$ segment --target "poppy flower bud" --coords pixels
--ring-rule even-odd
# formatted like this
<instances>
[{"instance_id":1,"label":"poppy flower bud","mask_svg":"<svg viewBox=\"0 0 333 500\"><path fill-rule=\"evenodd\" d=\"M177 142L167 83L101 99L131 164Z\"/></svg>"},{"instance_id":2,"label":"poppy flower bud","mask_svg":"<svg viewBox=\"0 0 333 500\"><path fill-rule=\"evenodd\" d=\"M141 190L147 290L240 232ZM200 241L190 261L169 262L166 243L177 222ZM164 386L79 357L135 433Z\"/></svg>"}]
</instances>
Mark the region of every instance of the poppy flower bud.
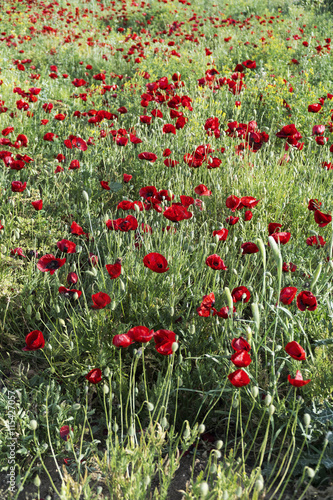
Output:
<instances>
[{"instance_id":1,"label":"poppy flower bud","mask_svg":"<svg viewBox=\"0 0 333 500\"><path fill-rule=\"evenodd\" d=\"M76 300L78 300L79 296L77 292L76 291L73 295L73 299Z\"/></svg>"},{"instance_id":2,"label":"poppy flower bud","mask_svg":"<svg viewBox=\"0 0 333 500\"><path fill-rule=\"evenodd\" d=\"M175 353L178 349L179 345L178 342L173 342L171 346L172 352Z\"/></svg>"},{"instance_id":3,"label":"poppy flower bud","mask_svg":"<svg viewBox=\"0 0 333 500\"><path fill-rule=\"evenodd\" d=\"M269 415L272 416L274 414L275 410L276 409L274 405L270 405L269 408Z\"/></svg>"},{"instance_id":4,"label":"poppy flower bud","mask_svg":"<svg viewBox=\"0 0 333 500\"><path fill-rule=\"evenodd\" d=\"M202 497L206 497L209 492L209 486L207 482L202 482L199 486L199 491Z\"/></svg>"},{"instance_id":5,"label":"poppy flower bud","mask_svg":"<svg viewBox=\"0 0 333 500\"><path fill-rule=\"evenodd\" d=\"M214 238L216 243L217 245L219 241L220 241L219 236L219 235L216 234Z\"/></svg>"},{"instance_id":6,"label":"poppy flower bud","mask_svg":"<svg viewBox=\"0 0 333 500\"><path fill-rule=\"evenodd\" d=\"M205 426L204 424L200 424L198 428L198 432L199 434L203 434L205 431Z\"/></svg>"},{"instance_id":7,"label":"poppy flower bud","mask_svg":"<svg viewBox=\"0 0 333 500\"><path fill-rule=\"evenodd\" d=\"M224 444L222 440L218 440L215 444L215 448L218 450L222 449L223 445Z\"/></svg>"},{"instance_id":8,"label":"poppy flower bud","mask_svg":"<svg viewBox=\"0 0 333 500\"><path fill-rule=\"evenodd\" d=\"M31 420L29 424L30 429L34 431L35 430L37 429L38 424L36 420Z\"/></svg>"},{"instance_id":9,"label":"poppy flower bud","mask_svg":"<svg viewBox=\"0 0 333 500\"><path fill-rule=\"evenodd\" d=\"M118 432L119 428L118 424L116 422L113 426L113 430L115 433Z\"/></svg>"},{"instance_id":10,"label":"poppy flower bud","mask_svg":"<svg viewBox=\"0 0 333 500\"><path fill-rule=\"evenodd\" d=\"M39 321L40 321L41 317L40 313L38 312L40 311L37 311L35 317L36 320Z\"/></svg>"},{"instance_id":11,"label":"poppy flower bud","mask_svg":"<svg viewBox=\"0 0 333 500\"><path fill-rule=\"evenodd\" d=\"M303 420L303 421L306 427L309 427L311 421L311 417L307 412L305 415L304 413Z\"/></svg>"},{"instance_id":12,"label":"poppy flower bud","mask_svg":"<svg viewBox=\"0 0 333 500\"><path fill-rule=\"evenodd\" d=\"M89 201L89 197L88 193L84 190L83 189L82 195L84 199L88 204Z\"/></svg>"},{"instance_id":13,"label":"poppy flower bud","mask_svg":"<svg viewBox=\"0 0 333 500\"><path fill-rule=\"evenodd\" d=\"M38 473L35 477L33 482L36 487L39 488L41 484L41 481L39 475L38 477Z\"/></svg>"},{"instance_id":14,"label":"poppy flower bud","mask_svg":"<svg viewBox=\"0 0 333 500\"><path fill-rule=\"evenodd\" d=\"M72 405L72 409L75 411L79 410L81 406L79 403L75 403Z\"/></svg>"},{"instance_id":15,"label":"poppy flower bud","mask_svg":"<svg viewBox=\"0 0 333 500\"><path fill-rule=\"evenodd\" d=\"M310 479L314 478L315 474L315 470L309 467L305 467L307 474Z\"/></svg>"},{"instance_id":16,"label":"poppy flower bud","mask_svg":"<svg viewBox=\"0 0 333 500\"><path fill-rule=\"evenodd\" d=\"M103 386L103 392L106 396L109 392L109 388L105 383Z\"/></svg>"},{"instance_id":17,"label":"poppy flower bud","mask_svg":"<svg viewBox=\"0 0 333 500\"><path fill-rule=\"evenodd\" d=\"M65 326L65 322L62 318L58 318L60 319L58 320L60 325L63 327Z\"/></svg>"},{"instance_id":18,"label":"poppy flower bud","mask_svg":"<svg viewBox=\"0 0 333 500\"><path fill-rule=\"evenodd\" d=\"M256 398L258 396L259 392L259 388L257 386L253 386L251 389L251 392L254 398Z\"/></svg>"},{"instance_id":19,"label":"poppy flower bud","mask_svg":"<svg viewBox=\"0 0 333 500\"><path fill-rule=\"evenodd\" d=\"M266 406L269 406L271 404L272 400L272 398L270 394L267 394L264 400Z\"/></svg>"},{"instance_id":20,"label":"poppy flower bud","mask_svg":"<svg viewBox=\"0 0 333 500\"><path fill-rule=\"evenodd\" d=\"M163 429L167 429L169 426L169 424L166 418L164 416L161 420L161 425Z\"/></svg>"},{"instance_id":21,"label":"poppy flower bud","mask_svg":"<svg viewBox=\"0 0 333 500\"><path fill-rule=\"evenodd\" d=\"M255 491L259 492L260 491L264 488L264 485L262 480L258 479L255 483Z\"/></svg>"},{"instance_id":22,"label":"poppy flower bud","mask_svg":"<svg viewBox=\"0 0 333 500\"><path fill-rule=\"evenodd\" d=\"M151 402L147 402L147 408L149 412L150 410L150 412L154 410L154 406Z\"/></svg>"},{"instance_id":23,"label":"poppy flower bud","mask_svg":"<svg viewBox=\"0 0 333 500\"><path fill-rule=\"evenodd\" d=\"M125 285L124 283L120 278L119 281L121 291L125 291Z\"/></svg>"},{"instance_id":24,"label":"poppy flower bud","mask_svg":"<svg viewBox=\"0 0 333 500\"><path fill-rule=\"evenodd\" d=\"M140 213L140 209L139 205L135 203L134 206L135 211L139 214Z\"/></svg>"},{"instance_id":25,"label":"poppy flower bud","mask_svg":"<svg viewBox=\"0 0 333 500\"><path fill-rule=\"evenodd\" d=\"M26 309L27 314L30 316L32 312L32 308L30 304L29 303Z\"/></svg>"}]
</instances>

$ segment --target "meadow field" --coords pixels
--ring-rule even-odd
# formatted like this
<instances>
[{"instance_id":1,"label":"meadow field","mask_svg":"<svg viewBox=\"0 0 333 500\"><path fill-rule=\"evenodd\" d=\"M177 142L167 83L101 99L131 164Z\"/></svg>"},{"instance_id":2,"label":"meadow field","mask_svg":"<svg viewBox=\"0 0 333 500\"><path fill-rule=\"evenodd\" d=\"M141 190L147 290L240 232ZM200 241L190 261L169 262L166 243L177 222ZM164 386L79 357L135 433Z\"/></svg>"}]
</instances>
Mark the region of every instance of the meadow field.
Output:
<instances>
[{"instance_id":1,"label":"meadow field","mask_svg":"<svg viewBox=\"0 0 333 500\"><path fill-rule=\"evenodd\" d=\"M0 499L67 500L160 500L333 499L333 223L333 68L331 50L333 4L327 1L247 0L147 0L54 0L2 0L0 14Z\"/></svg>"}]
</instances>

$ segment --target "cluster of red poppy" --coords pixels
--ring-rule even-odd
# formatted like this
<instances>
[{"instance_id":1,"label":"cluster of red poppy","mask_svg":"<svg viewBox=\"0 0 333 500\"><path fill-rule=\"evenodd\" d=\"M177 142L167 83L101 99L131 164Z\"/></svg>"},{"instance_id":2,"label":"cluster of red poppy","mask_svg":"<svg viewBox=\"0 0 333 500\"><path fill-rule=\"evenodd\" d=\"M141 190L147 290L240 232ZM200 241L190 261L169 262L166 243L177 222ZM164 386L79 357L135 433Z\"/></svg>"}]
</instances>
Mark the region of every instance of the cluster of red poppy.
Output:
<instances>
[{"instance_id":1,"label":"cluster of red poppy","mask_svg":"<svg viewBox=\"0 0 333 500\"><path fill-rule=\"evenodd\" d=\"M157 331L151 330L144 326L137 326L130 329L127 333L115 335L112 342L117 347L121 347L126 348L135 342L143 343L147 343L154 339L156 349L160 354L165 355L169 355L173 353L172 345L177 342L175 333L169 330L161 329Z\"/></svg>"}]
</instances>

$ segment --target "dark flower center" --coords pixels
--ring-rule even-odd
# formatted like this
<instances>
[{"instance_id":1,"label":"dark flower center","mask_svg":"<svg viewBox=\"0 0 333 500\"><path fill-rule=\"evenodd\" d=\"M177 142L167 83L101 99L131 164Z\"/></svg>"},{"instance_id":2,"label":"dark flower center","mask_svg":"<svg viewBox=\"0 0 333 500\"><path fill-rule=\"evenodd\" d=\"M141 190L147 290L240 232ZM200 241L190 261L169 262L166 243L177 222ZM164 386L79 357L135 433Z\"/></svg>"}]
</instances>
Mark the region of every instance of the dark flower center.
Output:
<instances>
[{"instance_id":1,"label":"dark flower center","mask_svg":"<svg viewBox=\"0 0 333 500\"><path fill-rule=\"evenodd\" d=\"M51 261L45 265L45 268L48 270L55 270L59 268L60 266L59 262L56 260L52 260L54 261Z\"/></svg>"}]
</instances>

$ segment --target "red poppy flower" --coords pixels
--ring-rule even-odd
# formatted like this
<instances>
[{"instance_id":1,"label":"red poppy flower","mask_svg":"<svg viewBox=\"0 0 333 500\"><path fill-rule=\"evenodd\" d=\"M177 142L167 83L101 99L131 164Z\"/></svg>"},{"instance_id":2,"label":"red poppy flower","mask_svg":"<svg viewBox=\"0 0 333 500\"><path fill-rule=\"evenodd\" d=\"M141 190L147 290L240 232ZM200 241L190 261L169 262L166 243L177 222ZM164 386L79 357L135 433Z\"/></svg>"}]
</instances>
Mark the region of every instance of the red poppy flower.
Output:
<instances>
[{"instance_id":1,"label":"red poppy flower","mask_svg":"<svg viewBox=\"0 0 333 500\"><path fill-rule=\"evenodd\" d=\"M64 253L71 254L77 253L76 252L76 244L66 239L64 239L62 240L57 242L57 246L60 251Z\"/></svg>"},{"instance_id":2,"label":"red poppy flower","mask_svg":"<svg viewBox=\"0 0 333 500\"><path fill-rule=\"evenodd\" d=\"M237 209L241 208L241 199L234 195L230 195L226 200L226 204L227 208L231 209L233 212Z\"/></svg>"},{"instance_id":3,"label":"red poppy flower","mask_svg":"<svg viewBox=\"0 0 333 500\"><path fill-rule=\"evenodd\" d=\"M291 262L288 263L284 262L283 261L282 271L285 272L295 272L297 270L297 266Z\"/></svg>"},{"instance_id":4,"label":"red poppy flower","mask_svg":"<svg viewBox=\"0 0 333 500\"><path fill-rule=\"evenodd\" d=\"M239 368L245 367L249 366L252 361L250 356L247 351L243 350L241 350L237 351L232 355L230 359L235 366Z\"/></svg>"},{"instance_id":5,"label":"red poppy flower","mask_svg":"<svg viewBox=\"0 0 333 500\"><path fill-rule=\"evenodd\" d=\"M180 197L181 203L185 208L187 208L191 205L194 204L194 199L192 197L188 196L181 195Z\"/></svg>"},{"instance_id":6,"label":"red poppy flower","mask_svg":"<svg viewBox=\"0 0 333 500\"><path fill-rule=\"evenodd\" d=\"M279 300L281 302L285 305L289 305L293 301L295 297L297 292L297 288L295 287L286 287L281 290Z\"/></svg>"},{"instance_id":7,"label":"red poppy flower","mask_svg":"<svg viewBox=\"0 0 333 500\"><path fill-rule=\"evenodd\" d=\"M316 103L315 104L309 105L308 108L308 112L316 113L320 111L322 108L322 106L320 104Z\"/></svg>"},{"instance_id":8,"label":"red poppy flower","mask_svg":"<svg viewBox=\"0 0 333 500\"><path fill-rule=\"evenodd\" d=\"M176 135L176 129L174 125L172 124L165 124L162 129L162 131L164 134L171 133L175 135Z\"/></svg>"},{"instance_id":9,"label":"red poppy flower","mask_svg":"<svg viewBox=\"0 0 333 500\"><path fill-rule=\"evenodd\" d=\"M238 337L240 338L234 338L231 342L231 347L236 351L244 350L248 352L251 350L250 344L242 337Z\"/></svg>"},{"instance_id":10,"label":"red poppy flower","mask_svg":"<svg viewBox=\"0 0 333 500\"><path fill-rule=\"evenodd\" d=\"M71 428L67 425L65 425L61 427L60 430L59 435L60 433L60 438L64 440L65 441L67 441L69 436L70 430L74 431L73 430L73 428L69 429Z\"/></svg>"},{"instance_id":11,"label":"red poppy flower","mask_svg":"<svg viewBox=\"0 0 333 500\"><path fill-rule=\"evenodd\" d=\"M231 293L232 298L235 303L241 301L245 303L247 303L249 300L251 295L249 290L244 286L240 286L235 288L234 288L232 292Z\"/></svg>"},{"instance_id":12,"label":"red poppy flower","mask_svg":"<svg viewBox=\"0 0 333 500\"><path fill-rule=\"evenodd\" d=\"M153 271L157 273L163 273L169 270L168 263L165 257L158 253L154 252L146 255L143 259L144 266L147 267Z\"/></svg>"},{"instance_id":13,"label":"red poppy flower","mask_svg":"<svg viewBox=\"0 0 333 500\"><path fill-rule=\"evenodd\" d=\"M50 142L54 142L54 137L57 137L54 133L50 132L48 133L46 133L43 138L46 141Z\"/></svg>"},{"instance_id":14,"label":"red poppy flower","mask_svg":"<svg viewBox=\"0 0 333 500\"><path fill-rule=\"evenodd\" d=\"M242 255L249 254L251 254L259 252L259 249L255 243L251 242L245 242L247 243L243 243L241 246Z\"/></svg>"},{"instance_id":15,"label":"red poppy flower","mask_svg":"<svg viewBox=\"0 0 333 500\"><path fill-rule=\"evenodd\" d=\"M131 335L125 334L119 334L114 336L112 342L115 347L119 347L126 348L131 345L134 341L134 340Z\"/></svg>"},{"instance_id":16,"label":"red poppy flower","mask_svg":"<svg viewBox=\"0 0 333 500\"><path fill-rule=\"evenodd\" d=\"M306 354L303 348L295 341L291 341L285 346L285 350L292 358L296 360L301 361L306 359Z\"/></svg>"},{"instance_id":17,"label":"red poppy flower","mask_svg":"<svg viewBox=\"0 0 333 500\"><path fill-rule=\"evenodd\" d=\"M210 196L212 195L212 191L211 191L203 184L199 184L194 190L195 193L200 196Z\"/></svg>"},{"instance_id":18,"label":"red poppy flower","mask_svg":"<svg viewBox=\"0 0 333 500\"><path fill-rule=\"evenodd\" d=\"M321 212L321 211L317 209L314 213L314 218L315 222L320 226L318 227L324 227L329 224L332 220L332 216L329 214L325 214Z\"/></svg>"},{"instance_id":19,"label":"red poppy flower","mask_svg":"<svg viewBox=\"0 0 333 500\"><path fill-rule=\"evenodd\" d=\"M232 385L236 387L242 387L248 385L250 382L250 380L246 372L245 372L241 369L239 369L234 372L228 375L228 378Z\"/></svg>"},{"instance_id":20,"label":"red poppy flower","mask_svg":"<svg viewBox=\"0 0 333 500\"><path fill-rule=\"evenodd\" d=\"M251 208L251 209L255 207L260 201L253 197L249 196L244 196L246 197L241 197L240 202L243 208L244 207Z\"/></svg>"},{"instance_id":21,"label":"red poppy flower","mask_svg":"<svg viewBox=\"0 0 333 500\"><path fill-rule=\"evenodd\" d=\"M172 331L162 329L157 331L153 333L153 335L157 352L158 352L163 355L168 355L172 354L172 344L177 341L176 340L176 336L174 332Z\"/></svg>"},{"instance_id":22,"label":"red poppy flower","mask_svg":"<svg viewBox=\"0 0 333 500\"><path fill-rule=\"evenodd\" d=\"M246 221L250 221L252 219L253 215L251 211L250 210L246 210L244 216L244 220Z\"/></svg>"},{"instance_id":23,"label":"red poppy flower","mask_svg":"<svg viewBox=\"0 0 333 500\"><path fill-rule=\"evenodd\" d=\"M42 256L37 263L37 267L40 271L45 272L50 272L50 275L53 275L57 269L58 269L64 265L66 261L66 258L61 259L59 258L55 258L54 255L50 254L45 254L47 255Z\"/></svg>"},{"instance_id":24,"label":"red poppy flower","mask_svg":"<svg viewBox=\"0 0 333 500\"><path fill-rule=\"evenodd\" d=\"M326 243L322 237L323 236L318 236L318 240L316 236L312 236L308 238L307 238L306 242L308 246L315 246L318 248L323 247Z\"/></svg>"},{"instance_id":25,"label":"red poppy flower","mask_svg":"<svg viewBox=\"0 0 333 500\"><path fill-rule=\"evenodd\" d=\"M149 152L142 152L144 153L140 153L138 156L139 159L144 160L151 161L149 162L154 163L157 159L157 155L153 153Z\"/></svg>"},{"instance_id":26,"label":"red poppy flower","mask_svg":"<svg viewBox=\"0 0 333 500\"><path fill-rule=\"evenodd\" d=\"M213 310L213 316L217 316L222 318L224 319L228 319L229 315L229 307L227 306L223 306L218 312L214 307ZM236 311L236 309L234 306L233 309L233 315Z\"/></svg>"},{"instance_id":27,"label":"red poppy flower","mask_svg":"<svg viewBox=\"0 0 333 500\"><path fill-rule=\"evenodd\" d=\"M142 187L139 192L139 196L145 199L146 200L151 197L153 197L157 195L157 190L155 186L144 186L146 187Z\"/></svg>"},{"instance_id":28,"label":"red poppy flower","mask_svg":"<svg viewBox=\"0 0 333 500\"><path fill-rule=\"evenodd\" d=\"M242 61L242 65L246 68L251 69L255 69L256 67L256 61L252 60L247 60L243 62Z\"/></svg>"},{"instance_id":29,"label":"red poppy flower","mask_svg":"<svg viewBox=\"0 0 333 500\"><path fill-rule=\"evenodd\" d=\"M13 181L11 184L11 188L12 192L23 192L26 188L27 183L26 182L22 183L21 181Z\"/></svg>"},{"instance_id":30,"label":"red poppy flower","mask_svg":"<svg viewBox=\"0 0 333 500\"><path fill-rule=\"evenodd\" d=\"M22 350L25 351L33 351L38 350L44 348L45 344L45 341L42 332L38 330L34 330L27 335L25 339L26 345Z\"/></svg>"},{"instance_id":31,"label":"red poppy flower","mask_svg":"<svg viewBox=\"0 0 333 500\"><path fill-rule=\"evenodd\" d=\"M215 237L217 235L219 237L219 241L226 241L228 234L228 229L222 228L222 229L217 231L213 231L213 237Z\"/></svg>"},{"instance_id":32,"label":"red poppy flower","mask_svg":"<svg viewBox=\"0 0 333 500\"><path fill-rule=\"evenodd\" d=\"M162 155L163 157L167 157L171 155L172 153L170 149L168 148L166 148L163 153Z\"/></svg>"},{"instance_id":33,"label":"red poppy flower","mask_svg":"<svg viewBox=\"0 0 333 500\"><path fill-rule=\"evenodd\" d=\"M108 185L108 181L100 181L100 184L103 189L110 191L110 186Z\"/></svg>"},{"instance_id":34,"label":"red poppy flower","mask_svg":"<svg viewBox=\"0 0 333 500\"><path fill-rule=\"evenodd\" d=\"M74 220L71 225L71 226L70 230L71 234L76 235L86 235L86 234L83 230L81 226L79 226Z\"/></svg>"},{"instance_id":35,"label":"red poppy flower","mask_svg":"<svg viewBox=\"0 0 333 500\"><path fill-rule=\"evenodd\" d=\"M204 317L209 317L212 309L214 313L217 310L213 307L215 303L215 296L213 292L211 292L211 293L203 297L201 304L197 309L199 316Z\"/></svg>"},{"instance_id":36,"label":"red poppy flower","mask_svg":"<svg viewBox=\"0 0 333 500\"><path fill-rule=\"evenodd\" d=\"M269 235L271 235L275 233L278 233L280 229L282 226L282 224L278 223L269 223L268 225L268 229Z\"/></svg>"},{"instance_id":37,"label":"red poppy flower","mask_svg":"<svg viewBox=\"0 0 333 500\"><path fill-rule=\"evenodd\" d=\"M123 174L123 179L124 183L128 183L132 178L133 176L129 174Z\"/></svg>"},{"instance_id":38,"label":"red poppy flower","mask_svg":"<svg viewBox=\"0 0 333 500\"><path fill-rule=\"evenodd\" d=\"M34 210L38 210L38 211L42 209L43 205L43 201L42 200L36 200L38 201L33 201L31 202L32 206L36 209Z\"/></svg>"},{"instance_id":39,"label":"red poppy flower","mask_svg":"<svg viewBox=\"0 0 333 500\"><path fill-rule=\"evenodd\" d=\"M296 301L297 301L297 306L299 310L303 311L307 310L312 311L316 310L317 306L317 300L315 296L309 291L303 291L298 294Z\"/></svg>"},{"instance_id":40,"label":"red poppy flower","mask_svg":"<svg viewBox=\"0 0 333 500\"><path fill-rule=\"evenodd\" d=\"M69 167L69 170L79 169L80 167L80 165L79 160L72 160Z\"/></svg>"},{"instance_id":41,"label":"red poppy flower","mask_svg":"<svg viewBox=\"0 0 333 500\"><path fill-rule=\"evenodd\" d=\"M78 297L79 298L82 294L83 293L79 290L73 289L69 289L63 286L60 286L58 290L59 293L65 297L71 299L73 299L74 294L77 293Z\"/></svg>"},{"instance_id":42,"label":"red poppy flower","mask_svg":"<svg viewBox=\"0 0 333 500\"><path fill-rule=\"evenodd\" d=\"M76 273L74 272L70 272L67 276L67 282L69 285L74 284L76 284L78 280L78 277Z\"/></svg>"},{"instance_id":43,"label":"red poppy flower","mask_svg":"<svg viewBox=\"0 0 333 500\"><path fill-rule=\"evenodd\" d=\"M285 245L290 240L291 234L290 232L276 232L270 235L276 242L276 243L280 243L281 245ZM270 246L269 242L268 241L268 246Z\"/></svg>"},{"instance_id":44,"label":"red poppy flower","mask_svg":"<svg viewBox=\"0 0 333 500\"><path fill-rule=\"evenodd\" d=\"M214 254L209 256L208 256L206 260L206 265L215 270L227 270L227 268L224 263L224 262L221 257L216 254Z\"/></svg>"},{"instance_id":45,"label":"red poppy flower","mask_svg":"<svg viewBox=\"0 0 333 500\"><path fill-rule=\"evenodd\" d=\"M58 165L54 171L54 173L58 173L65 170L64 169L63 167L59 165L59 167Z\"/></svg>"},{"instance_id":46,"label":"red poppy flower","mask_svg":"<svg viewBox=\"0 0 333 500\"><path fill-rule=\"evenodd\" d=\"M121 218L114 220L109 220L106 222L106 226L107 226L109 230L113 230L118 231L127 232L131 230L136 230L138 226L138 224L137 220L134 216L130 215L129 215L125 218Z\"/></svg>"},{"instance_id":47,"label":"red poppy flower","mask_svg":"<svg viewBox=\"0 0 333 500\"><path fill-rule=\"evenodd\" d=\"M94 368L96 369L92 369L85 377L89 382L95 384L99 383L102 379L102 373L100 369L98 368Z\"/></svg>"},{"instance_id":48,"label":"red poppy flower","mask_svg":"<svg viewBox=\"0 0 333 500\"><path fill-rule=\"evenodd\" d=\"M154 334L154 331L144 326L138 326L131 328L127 333L134 341L138 342L145 343L149 342L152 338Z\"/></svg>"},{"instance_id":49,"label":"red poppy flower","mask_svg":"<svg viewBox=\"0 0 333 500\"><path fill-rule=\"evenodd\" d=\"M92 307L94 309L102 309L106 307L111 301L111 299L108 294L107 294L103 292L99 292L93 295L92 296L92 300L94 304Z\"/></svg>"},{"instance_id":50,"label":"red poppy flower","mask_svg":"<svg viewBox=\"0 0 333 500\"><path fill-rule=\"evenodd\" d=\"M184 220L189 219L193 216L192 212L190 212L183 206L179 204L179 205L173 203L170 208L169 206L163 213L163 216L167 218L169 220L173 222L176 222Z\"/></svg>"},{"instance_id":51,"label":"red poppy flower","mask_svg":"<svg viewBox=\"0 0 333 500\"><path fill-rule=\"evenodd\" d=\"M310 211L314 211L319 210L319 209L322 204L321 202L320 202L316 199L310 199L308 205L308 210Z\"/></svg>"},{"instance_id":52,"label":"red poppy flower","mask_svg":"<svg viewBox=\"0 0 333 500\"><path fill-rule=\"evenodd\" d=\"M301 373L298 369L296 372L296 375L294 379L291 378L291 375L288 375L288 380L290 384L296 387L302 387L307 384L311 381L311 379L305 380L304 381Z\"/></svg>"},{"instance_id":53,"label":"red poppy flower","mask_svg":"<svg viewBox=\"0 0 333 500\"><path fill-rule=\"evenodd\" d=\"M17 247L17 248L11 250L11 255L15 255L16 254L22 257L26 258L26 257L23 253L23 249L21 247Z\"/></svg>"},{"instance_id":54,"label":"red poppy flower","mask_svg":"<svg viewBox=\"0 0 333 500\"><path fill-rule=\"evenodd\" d=\"M113 265L109 264L105 266L109 275L111 279L115 279L119 277L121 273L121 263L122 261L119 257Z\"/></svg>"}]
</instances>

